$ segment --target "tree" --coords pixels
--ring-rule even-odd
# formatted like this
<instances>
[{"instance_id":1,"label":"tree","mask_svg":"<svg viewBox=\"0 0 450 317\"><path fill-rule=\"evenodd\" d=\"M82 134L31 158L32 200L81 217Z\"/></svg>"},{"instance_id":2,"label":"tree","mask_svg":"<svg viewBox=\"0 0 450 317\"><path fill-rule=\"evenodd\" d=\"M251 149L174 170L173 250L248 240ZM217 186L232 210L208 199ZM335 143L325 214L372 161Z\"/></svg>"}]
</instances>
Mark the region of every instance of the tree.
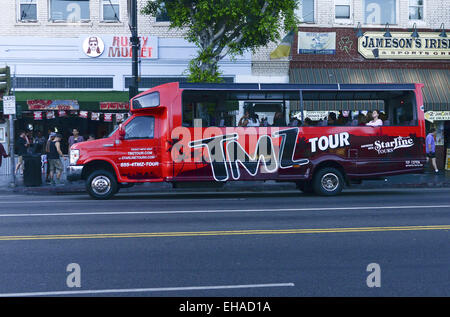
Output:
<instances>
[{"instance_id":1,"label":"tree","mask_svg":"<svg viewBox=\"0 0 450 317\"><path fill-rule=\"evenodd\" d=\"M297 22L294 13L298 0L149 0L143 8L142 13L155 16L165 10L170 19L170 27L186 30L185 38L196 45L199 49L196 57L191 60L188 69L190 82L221 82L218 64L226 55L233 57L240 55L249 50L253 52L259 47L265 46L271 42L279 40L284 28L285 32L296 26Z\"/></svg>"}]
</instances>

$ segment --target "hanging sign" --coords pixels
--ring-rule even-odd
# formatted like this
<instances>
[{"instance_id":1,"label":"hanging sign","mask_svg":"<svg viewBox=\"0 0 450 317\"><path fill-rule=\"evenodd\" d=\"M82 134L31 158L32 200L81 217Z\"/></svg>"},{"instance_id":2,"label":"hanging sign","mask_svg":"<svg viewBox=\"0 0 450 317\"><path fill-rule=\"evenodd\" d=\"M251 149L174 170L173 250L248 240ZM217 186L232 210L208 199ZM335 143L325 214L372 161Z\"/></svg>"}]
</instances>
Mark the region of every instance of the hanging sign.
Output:
<instances>
[{"instance_id":1,"label":"hanging sign","mask_svg":"<svg viewBox=\"0 0 450 317\"><path fill-rule=\"evenodd\" d=\"M15 96L3 96L3 114L6 115L15 115L16 113L16 101Z\"/></svg>"},{"instance_id":2,"label":"hanging sign","mask_svg":"<svg viewBox=\"0 0 450 317\"><path fill-rule=\"evenodd\" d=\"M112 122L112 113L105 113L104 116L104 121L107 122Z\"/></svg>"},{"instance_id":3,"label":"hanging sign","mask_svg":"<svg viewBox=\"0 0 450 317\"><path fill-rule=\"evenodd\" d=\"M415 38L411 37L412 32L390 32L392 37L385 37L384 32L366 32L358 40L358 52L367 59L450 59L450 38L446 37L440 37L440 32L418 32L419 37Z\"/></svg>"},{"instance_id":4,"label":"hanging sign","mask_svg":"<svg viewBox=\"0 0 450 317\"><path fill-rule=\"evenodd\" d=\"M336 53L336 33L334 32L327 33L309 32L298 32L298 54L323 54L327 55Z\"/></svg>"},{"instance_id":5,"label":"hanging sign","mask_svg":"<svg viewBox=\"0 0 450 317\"><path fill-rule=\"evenodd\" d=\"M426 111L424 117L425 115L425 120L426 120L433 123L435 121L449 121L450 119L450 111Z\"/></svg>"},{"instance_id":6,"label":"hanging sign","mask_svg":"<svg viewBox=\"0 0 450 317\"><path fill-rule=\"evenodd\" d=\"M129 110L129 103L127 102L100 102L100 110Z\"/></svg>"},{"instance_id":7,"label":"hanging sign","mask_svg":"<svg viewBox=\"0 0 450 317\"><path fill-rule=\"evenodd\" d=\"M124 114L120 113L119 113L117 114L116 115L116 122L123 122L124 120Z\"/></svg>"},{"instance_id":8,"label":"hanging sign","mask_svg":"<svg viewBox=\"0 0 450 317\"><path fill-rule=\"evenodd\" d=\"M42 120L43 118L42 111L34 111L33 116L34 120Z\"/></svg>"},{"instance_id":9,"label":"hanging sign","mask_svg":"<svg viewBox=\"0 0 450 317\"><path fill-rule=\"evenodd\" d=\"M98 121L100 120L100 113L94 112L92 112L91 115L91 120Z\"/></svg>"},{"instance_id":10,"label":"hanging sign","mask_svg":"<svg viewBox=\"0 0 450 317\"><path fill-rule=\"evenodd\" d=\"M46 118L49 119L53 119L55 118L55 114L54 111L47 111L46 114Z\"/></svg>"},{"instance_id":11,"label":"hanging sign","mask_svg":"<svg viewBox=\"0 0 450 317\"><path fill-rule=\"evenodd\" d=\"M31 110L77 110L79 109L79 105L77 100L43 100L39 99L37 100L27 100L28 109Z\"/></svg>"}]
</instances>

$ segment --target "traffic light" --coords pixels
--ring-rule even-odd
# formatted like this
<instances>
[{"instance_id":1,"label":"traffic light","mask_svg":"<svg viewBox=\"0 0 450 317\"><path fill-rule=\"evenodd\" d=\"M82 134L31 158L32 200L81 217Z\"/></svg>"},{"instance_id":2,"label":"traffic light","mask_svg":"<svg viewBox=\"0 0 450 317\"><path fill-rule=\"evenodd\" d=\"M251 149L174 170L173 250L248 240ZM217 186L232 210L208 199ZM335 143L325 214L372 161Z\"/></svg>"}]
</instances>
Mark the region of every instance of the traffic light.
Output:
<instances>
[{"instance_id":1,"label":"traffic light","mask_svg":"<svg viewBox=\"0 0 450 317\"><path fill-rule=\"evenodd\" d=\"M11 86L10 69L7 65L6 67L0 68L0 95L9 95L11 90Z\"/></svg>"}]
</instances>

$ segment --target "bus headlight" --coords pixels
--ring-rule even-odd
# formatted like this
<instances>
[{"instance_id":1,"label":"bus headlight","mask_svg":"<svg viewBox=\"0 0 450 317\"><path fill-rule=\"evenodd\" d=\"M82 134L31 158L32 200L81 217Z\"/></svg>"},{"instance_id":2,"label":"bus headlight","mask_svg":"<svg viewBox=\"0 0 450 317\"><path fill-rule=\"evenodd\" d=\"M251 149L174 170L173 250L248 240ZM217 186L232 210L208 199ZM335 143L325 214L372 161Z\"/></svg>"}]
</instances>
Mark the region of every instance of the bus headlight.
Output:
<instances>
[{"instance_id":1,"label":"bus headlight","mask_svg":"<svg viewBox=\"0 0 450 317\"><path fill-rule=\"evenodd\" d=\"M78 160L80 156L80 151L77 149L71 149L70 152L70 165L76 165Z\"/></svg>"}]
</instances>

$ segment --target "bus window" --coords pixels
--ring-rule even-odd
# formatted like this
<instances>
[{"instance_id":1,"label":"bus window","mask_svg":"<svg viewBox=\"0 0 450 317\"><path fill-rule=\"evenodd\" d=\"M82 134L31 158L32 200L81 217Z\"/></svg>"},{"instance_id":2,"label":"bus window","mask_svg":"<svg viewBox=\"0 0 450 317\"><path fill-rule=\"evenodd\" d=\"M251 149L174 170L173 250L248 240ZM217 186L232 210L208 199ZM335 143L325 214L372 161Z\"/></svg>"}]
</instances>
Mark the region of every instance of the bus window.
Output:
<instances>
[{"instance_id":1,"label":"bus window","mask_svg":"<svg viewBox=\"0 0 450 317\"><path fill-rule=\"evenodd\" d=\"M414 92L400 92L402 93L391 97L387 102L386 110L391 120L390 125L397 126L414 126L418 125L417 115L416 110L416 105Z\"/></svg>"},{"instance_id":2,"label":"bus window","mask_svg":"<svg viewBox=\"0 0 450 317\"><path fill-rule=\"evenodd\" d=\"M215 126L218 127L227 127L274 126L281 127L288 126L289 120L290 107L293 101L299 101L299 92L270 92L234 91L206 91L184 91L182 97L182 114L183 126L190 127L201 125L203 127Z\"/></svg>"},{"instance_id":3,"label":"bus window","mask_svg":"<svg viewBox=\"0 0 450 317\"><path fill-rule=\"evenodd\" d=\"M299 118L303 118L302 126L364 126L372 120L372 112L376 109L384 126L417 125L417 116L416 111L415 96L413 91L303 91L303 102L304 112L296 111L290 115Z\"/></svg>"}]
</instances>

